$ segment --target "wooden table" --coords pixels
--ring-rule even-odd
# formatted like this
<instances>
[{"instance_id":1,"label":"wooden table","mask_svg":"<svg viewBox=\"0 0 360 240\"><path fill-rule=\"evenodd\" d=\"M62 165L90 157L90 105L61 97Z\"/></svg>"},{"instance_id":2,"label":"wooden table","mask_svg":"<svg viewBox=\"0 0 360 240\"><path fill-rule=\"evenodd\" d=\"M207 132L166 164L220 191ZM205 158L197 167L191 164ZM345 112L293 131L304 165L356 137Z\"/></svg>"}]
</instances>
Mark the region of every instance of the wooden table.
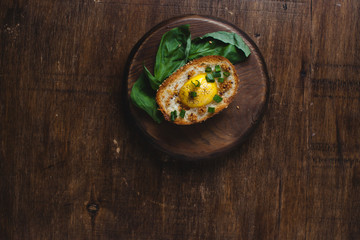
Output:
<instances>
[{"instance_id":1,"label":"wooden table","mask_svg":"<svg viewBox=\"0 0 360 240\"><path fill-rule=\"evenodd\" d=\"M360 239L360 19L360 0L236 1L197 1L91 0L1 0L0 7L0 239L272 239ZM270 77L270 89L267 109L260 123L245 142L229 152L211 160L192 162L178 161L153 147L133 122L127 111L125 68L130 51L141 37L157 24L170 18L187 14L200 14L220 18L235 25L247 33L258 46L264 57Z\"/></svg>"}]
</instances>

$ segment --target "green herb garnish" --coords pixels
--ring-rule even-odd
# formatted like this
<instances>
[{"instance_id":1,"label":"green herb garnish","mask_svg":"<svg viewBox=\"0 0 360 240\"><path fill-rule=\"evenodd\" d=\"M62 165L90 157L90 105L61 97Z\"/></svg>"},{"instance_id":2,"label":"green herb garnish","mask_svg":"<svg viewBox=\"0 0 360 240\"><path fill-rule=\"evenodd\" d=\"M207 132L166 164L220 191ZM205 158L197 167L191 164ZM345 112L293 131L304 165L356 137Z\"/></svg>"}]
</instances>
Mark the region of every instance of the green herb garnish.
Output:
<instances>
[{"instance_id":1,"label":"green herb garnish","mask_svg":"<svg viewBox=\"0 0 360 240\"><path fill-rule=\"evenodd\" d=\"M200 82L201 81L197 80L196 79L197 83L196 85L194 82L190 82L196 87L200 87Z\"/></svg>"},{"instance_id":2,"label":"green herb garnish","mask_svg":"<svg viewBox=\"0 0 360 240\"><path fill-rule=\"evenodd\" d=\"M224 78L220 77L218 78L218 82L223 83L224 82Z\"/></svg>"},{"instance_id":3,"label":"green herb garnish","mask_svg":"<svg viewBox=\"0 0 360 240\"><path fill-rule=\"evenodd\" d=\"M189 94L192 98L193 96L193 98L197 96L197 93L195 91L191 91Z\"/></svg>"},{"instance_id":4,"label":"green herb garnish","mask_svg":"<svg viewBox=\"0 0 360 240\"><path fill-rule=\"evenodd\" d=\"M177 117L177 111L175 110L171 112L171 121L174 121Z\"/></svg>"},{"instance_id":5,"label":"green herb garnish","mask_svg":"<svg viewBox=\"0 0 360 240\"><path fill-rule=\"evenodd\" d=\"M215 108L213 107L208 107L208 112L210 113L214 113L215 112Z\"/></svg>"},{"instance_id":6,"label":"green herb garnish","mask_svg":"<svg viewBox=\"0 0 360 240\"><path fill-rule=\"evenodd\" d=\"M229 72L223 72L223 75L227 77L231 75L230 74Z\"/></svg>"},{"instance_id":7,"label":"green herb garnish","mask_svg":"<svg viewBox=\"0 0 360 240\"><path fill-rule=\"evenodd\" d=\"M218 103L222 101L223 98L216 94L215 95L213 98L214 101Z\"/></svg>"},{"instance_id":8,"label":"green herb garnish","mask_svg":"<svg viewBox=\"0 0 360 240\"><path fill-rule=\"evenodd\" d=\"M221 76L221 72L214 72L212 73L214 78L222 77Z\"/></svg>"},{"instance_id":9,"label":"green herb garnish","mask_svg":"<svg viewBox=\"0 0 360 240\"><path fill-rule=\"evenodd\" d=\"M207 68L206 66L205 72L209 73L212 72L212 68L208 66Z\"/></svg>"},{"instance_id":10,"label":"green herb garnish","mask_svg":"<svg viewBox=\"0 0 360 240\"><path fill-rule=\"evenodd\" d=\"M221 72L221 67L218 65L216 65L215 68L215 72Z\"/></svg>"},{"instance_id":11,"label":"green herb garnish","mask_svg":"<svg viewBox=\"0 0 360 240\"><path fill-rule=\"evenodd\" d=\"M185 116L186 111L183 109L181 109L180 114L179 114L181 118L184 118Z\"/></svg>"},{"instance_id":12,"label":"green herb garnish","mask_svg":"<svg viewBox=\"0 0 360 240\"><path fill-rule=\"evenodd\" d=\"M215 82L215 80L212 74L208 73L206 76L207 83L208 82Z\"/></svg>"}]
</instances>

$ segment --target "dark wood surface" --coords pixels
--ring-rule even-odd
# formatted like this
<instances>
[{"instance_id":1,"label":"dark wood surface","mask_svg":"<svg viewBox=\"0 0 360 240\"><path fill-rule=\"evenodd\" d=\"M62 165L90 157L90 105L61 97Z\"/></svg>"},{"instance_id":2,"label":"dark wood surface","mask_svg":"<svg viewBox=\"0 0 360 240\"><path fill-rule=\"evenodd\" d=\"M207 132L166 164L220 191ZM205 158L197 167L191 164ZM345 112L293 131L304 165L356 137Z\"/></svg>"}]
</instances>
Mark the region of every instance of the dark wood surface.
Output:
<instances>
[{"instance_id":1,"label":"dark wood surface","mask_svg":"<svg viewBox=\"0 0 360 240\"><path fill-rule=\"evenodd\" d=\"M360 57L360 1L321 0L277 1L246 0L242 1L202 1L86 0L0 0L0 239L360 239ZM210 161L192 162L180 162L153 147L135 125L126 106L125 67L130 51L141 37L157 24L167 19L187 14L200 14L221 18L245 31L258 46L264 57L269 72L270 86L268 107L260 123L245 142L231 151Z\"/></svg>"},{"instance_id":2,"label":"dark wood surface","mask_svg":"<svg viewBox=\"0 0 360 240\"><path fill-rule=\"evenodd\" d=\"M242 143L249 135L257 125L263 115L268 99L268 91L269 79L264 60L259 50L253 41L245 33L223 20L219 19L195 15L178 17L167 20L157 25L139 41L132 51L129 58L129 63L126 70L127 93L131 115L139 127L149 139L151 143L162 151L167 153L178 160L200 160L213 158L221 155ZM234 32L240 35L251 50L251 54L246 61L239 63L234 66L237 72L239 79L239 84L238 93L228 108L224 110L219 114L200 124L195 124L188 126L179 126L165 121L159 124L152 120L143 110L136 107L131 101L130 96L133 84L137 81L142 71L144 65L153 71L157 50L163 34L170 29L180 26L188 23L192 38L199 37L211 32L220 31Z\"/></svg>"}]
</instances>

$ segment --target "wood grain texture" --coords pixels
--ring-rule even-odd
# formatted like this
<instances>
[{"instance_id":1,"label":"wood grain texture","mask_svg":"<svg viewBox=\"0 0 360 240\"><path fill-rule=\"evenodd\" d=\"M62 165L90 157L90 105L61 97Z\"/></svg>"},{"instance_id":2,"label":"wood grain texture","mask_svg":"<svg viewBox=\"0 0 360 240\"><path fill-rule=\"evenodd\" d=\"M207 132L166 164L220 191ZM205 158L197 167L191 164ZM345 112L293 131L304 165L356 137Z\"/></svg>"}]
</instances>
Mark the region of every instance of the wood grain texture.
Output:
<instances>
[{"instance_id":1,"label":"wood grain texture","mask_svg":"<svg viewBox=\"0 0 360 240\"><path fill-rule=\"evenodd\" d=\"M360 2L355 0L243 1L191 1L95 0L26 0L1 0L0 6L0 239L307 239L360 239L360 145L359 104ZM248 34L260 49L267 65L270 79L270 88L268 109L258 126L245 142L231 151L212 160L193 163L180 162L156 149L145 139L130 117L125 101L127 93L125 74L126 62L131 50L142 36L157 24L171 18L187 14L209 15L230 22Z\"/></svg>"},{"instance_id":2,"label":"wood grain texture","mask_svg":"<svg viewBox=\"0 0 360 240\"><path fill-rule=\"evenodd\" d=\"M170 19L161 23L153 28L150 32L145 35L134 48L129 58L128 74L126 79L128 92L127 93L130 111L136 123L153 144L161 150L175 157L185 160L199 160L213 158L220 155L243 142L246 138L256 126L260 119L265 109L268 98L268 87L269 81L266 66L259 50L253 41L243 32L230 24L218 19L203 16L193 15ZM155 122L142 110L133 105L130 98L132 87L141 73L144 65L150 69L153 69L157 51L162 36L166 31L188 23L192 38L199 37L211 32L221 31L234 32L240 35L251 50L251 54L246 61L239 63L234 66L237 72L239 79L238 93L227 109L203 123L189 126L179 126L166 122L159 124Z\"/></svg>"}]
</instances>

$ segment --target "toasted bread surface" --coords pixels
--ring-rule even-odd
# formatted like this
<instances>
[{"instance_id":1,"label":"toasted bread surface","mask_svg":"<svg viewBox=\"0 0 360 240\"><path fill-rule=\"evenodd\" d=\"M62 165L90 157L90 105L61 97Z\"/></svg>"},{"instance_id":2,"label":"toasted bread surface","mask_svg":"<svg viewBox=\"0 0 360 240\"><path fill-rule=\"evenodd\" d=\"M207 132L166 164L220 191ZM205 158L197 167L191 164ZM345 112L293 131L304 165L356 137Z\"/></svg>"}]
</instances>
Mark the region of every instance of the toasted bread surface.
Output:
<instances>
[{"instance_id":1,"label":"toasted bread surface","mask_svg":"<svg viewBox=\"0 0 360 240\"><path fill-rule=\"evenodd\" d=\"M237 93L239 83L239 79L234 66L229 60L223 57L211 55L199 58L192 61L180 68L165 80L160 86L156 95L156 100L160 110L163 114L165 119L180 125L187 125L202 122L220 112L230 104ZM182 104L179 99L179 89L192 77L205 72L206 67L210 67L214 69L216 65L220 65L223 72L228 72L229 76L225 77L224 82L215 81L217 85L218 93L222 100L220 103L213 101L205 106L194 108L190 108ZM179 114L182 109L186 111L185 117L180 117ZM173 112L176 111L176 118L171 120L171 112ZM214 109L213 113L207 111L209 107Z\"/></svg>"}]
</instances>

